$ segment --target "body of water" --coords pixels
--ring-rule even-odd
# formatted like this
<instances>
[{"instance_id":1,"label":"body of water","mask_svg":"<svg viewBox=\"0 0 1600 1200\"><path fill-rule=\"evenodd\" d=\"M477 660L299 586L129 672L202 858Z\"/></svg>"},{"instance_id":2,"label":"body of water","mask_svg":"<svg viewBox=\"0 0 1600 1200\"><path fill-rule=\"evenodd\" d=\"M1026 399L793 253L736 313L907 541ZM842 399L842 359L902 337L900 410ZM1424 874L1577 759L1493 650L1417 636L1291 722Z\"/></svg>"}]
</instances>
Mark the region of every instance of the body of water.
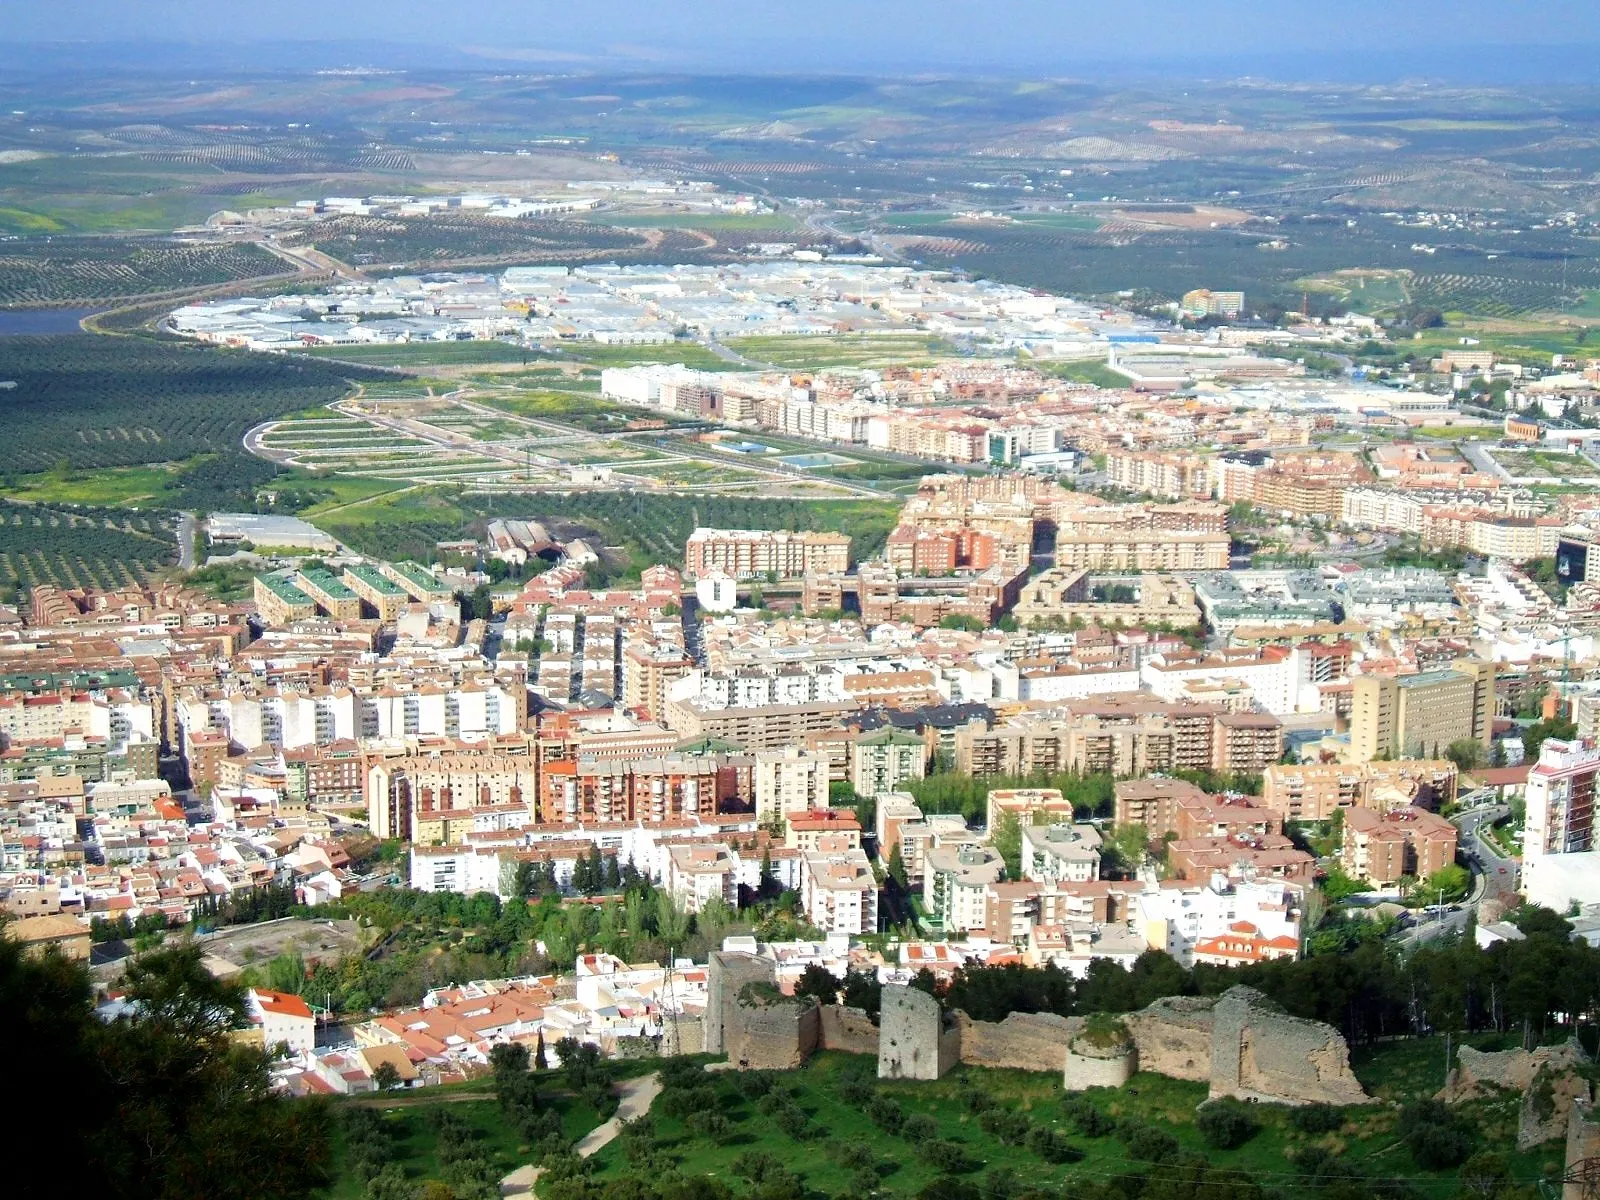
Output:
<instances>
[{"instance_id":1,"label":"body of water","mask_svg":"<svg viewBox=\"0 0 1600 1200\"><path fill-rule=\"evenodd\" d=\"M0 336L19 335L74 334L82 332L79 325L80 320L100 310L89 308L60 308L56 309L32 309L0 310Z\"/></svg>"}]
</instances>

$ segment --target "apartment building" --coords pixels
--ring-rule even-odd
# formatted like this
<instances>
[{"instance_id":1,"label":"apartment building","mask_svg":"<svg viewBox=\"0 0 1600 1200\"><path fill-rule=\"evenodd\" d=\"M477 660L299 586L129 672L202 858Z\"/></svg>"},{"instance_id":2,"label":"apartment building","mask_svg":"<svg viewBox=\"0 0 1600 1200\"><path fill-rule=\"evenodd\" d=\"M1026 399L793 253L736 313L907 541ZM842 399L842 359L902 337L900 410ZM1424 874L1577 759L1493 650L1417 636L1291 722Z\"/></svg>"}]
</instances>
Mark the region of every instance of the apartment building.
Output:
<instances>
[{"instance_id":1,"label":"apartment building","mask_svg":"<svg viewBox=\"0 0 1600 1200\"><path fill-rule=\"evenodd\" d=\"M434 756L407 756L374 761L366 769L365 790L368 824L374 835L383 839L396 838L422 844L458 842L467 832L534 824L538 781L537 763L529 756L448 753Z\"/></svg>"},{"instance_id":2,"label":"apartment building","mask_svg":"<svg viewBox=\"0 0 1600 1200\"><path fill-rule=\"evenodd\" d=\"M317 611L316 601L285 577L270 575L254 577L252 588L254 604L263 622L269 626L280 626L315 616Z\"/></svg>"},{"instance_id":3,"label":"apartment building","mask_svg":"<svg viewBox=\"0 0 1600 1200\"><path fill-rule=\"evenodd\" d=\"M847 809L837 810L824 808L793 813L786 821L784 844L786 848L803 852L827 852L860 848L863 832L855 812Z\"/></svg>"},{"instance_id":4,"label":"apartment building","mask_svg":"<svg viewBox=\"0 0 1600 1200\"><path fill-rule=\"evenodd\" d=\"M686 912L698 913L713 899L721 901L731 907L737 907L739 858L727 847L716 843L667 846L666 889L678 906Z\"/></svg>"},{"instance_id":5,"label":"apartment building","mask_svg":"<svg viewBox=\"0 0 1600 1200\"><path fill-rule=\"evenodd\" d=\"M1196 454L1113 450L1105 455L1105 470L1111 485L1128 491L1174 500L1211 497L1215 486L1211 468L1212 460Z\"/></svg>"},{"instance_id":6,"label":"apartment building","mask_svg":"<svg viewBox=\"0 0 1600 1200\"><path fill-rule=\"evenodd\" d=\"M1474 659L1461 659L1450 667L1407 675L1360 675L1352 680L1351 757L1354 762L1366 762L1378 757L1401 758L1439 757L1452 741L1465 738L1480 741L1487 753L1495 708L1495 664Z\"/></svg>"},{"instance_id":7,"label":"apartment building","mask_svg":"<svg viewBox=\"0 0 1600 1200\"><path fill-rule=\"evenodd\" d=\"M539 819L545 823L665 821L693 818L718 812L721 801L737 793L737 771L723 758L714 755L672 754L640 759L600 759L585 757L544 763L539 777L538 804Z\"/></svg>"},{"instance_id":8,"label":"apartment building","mask_svg":"<svg viewBox=\"0 0 1600 1200\"><path fill-rule=\"evenodd\" d=\"M293 578L295 586L311 599L324 614L337 620L353 620L361 618L361 598L329 570L314 567L299 570Z\"/></svg>"},{"instance_id":9,"label":"apartment building","mask_svg":"<svg viewBox=\"0 0 1600 1200\"><path fill-rule=\"evenodd\" d=\"M1049 822L1071 822L1074 815L1073 806L1057 788L1021 788L1017 789L993 789L988 793L985 814L985 827L993 833L1007 817L1015 817L1021 826L1031 826L1042 820Z\"/></svg>"},{"instance_id":10,"label":"apartment building","mask_svg":"<svg viewBox=\"0 0 1600 1200\"><path fill-rule=\"evenodd\" d=\"M628 709L642 712L652 719L659 718L664 711L668 687L673 682L684 677L695 669L695 662L679 642L635 639L628 642L622 653L623 705Z\"/></svg>"},{"instance_id":11,"label":"apartment building","mask_svg":"<svg viewBox=\"0 0 1600 1200\"><path fill-rule=\"evenodd\" d=\"M869 861L860 849L833 852L806 852L801 857L801 906L808 921L828 934L844 934L854 936L876 932L878 927L878 898L877 885Z\"/></svg>"},{"instance_id":12,"label":"apartment building","mask_svg":"<svg viewBox=\"0 0 1600 1200\"><path fill-rule=\"evenodd\" d=\"M843 573L849 568L851 538L836 533L698 528L690 536L686 545L684 577L691 580L716 569L735 579L759 579L770 575L780 579L801 579L812 573Z\"/></svg>"},{"instance_id":13,"label":"apartment building","mask_svg":"<svg viewBox=\"0 0 1600 1200\"><path fill-rule=\"evenodd\" d=\"M1341 867L1354 879L1382 887L1392 886L1403 878L1422 879L1455 862L1458 831L1447 819L1408 804L1381 813L1364 808L1350 808L1344 816Z\"/></svg>"},{"instance_id":14,"label":"apartment building","mask_svg":"<svg viewBox=\"0 0 1600 1200\"><path fill-rule=\"evenodd\" d=\"M877 796L899 790L904 781L924 778L929 751L923 738L892 726L886 726L854 737L850 749L850 782L855 791L862 796Z\"/></svg>"},{"instance_id":15,"label":"apartment building","mask_svg":"<svg viewBox=\"0 0 1600 1200\"><path fill-rule=\"evenodd\" d=\"M1021 830L1021 869L1024 879L1049 884L1064 882L1079 883L1099 879L1102 838L1099 830L1094 825L1059 822L1047 825L1024 825Z\"/></svg>"},{"instance_id":16,"label":"apartment building","mask_svg":"<svg viewBox=\"0 0 1600 1200\"><path fill-rule=\"evenodd\" d=\"M999 852L986 845L937 846L928 852L923 888L924 902L929 913L941 922L946 931L984 929L987 918L987 888L1005 877L1004 863Z\"/></svg>"},{"instance_id":17,"label":"apartment building","mask_svg":"<svg viewBox=\"0 0 1600 1200\"><path fill-rule=\"evenodd\" d=\"M1542 744L1539 760L1529 771L1525 796L1526 808L1521 886L1527 900L1563 911L1572 903L1588 904L1600 900L1600 847L1597 843L1595 821L1597 792L1600 788L1600 745L1590 738L1565 741L1549 739Z\"/></svg>"},{"instance_id":18,"label":"apartment building","mask_svg":"<svg viewBox=\"0 0 1600 1200\"><path fill-rule=\"evenodd\" d=\"M778 750L806 742L808 735L835 730L842 719L860 710L856 701L821 701L793 704L762 704L751 706L725 706L695 698L667 700L663 721L682 740L692 742L711 741L730 744L751 752Z\"/></svg>"},{"instance_id":19,"label":"apartment building","mask_svg":"<svg viewBox=\"0 0 1600 1200\"><path fill-rule=\"evenodd\" d=\"M348 590L358 597L364 610L381 621L391 622L397 619L412 597L405 588L377 568L364 564L356 564L346 568L342 576L342 582Z\"/></svg>"},{"instance_id":20,"label":"apartment building","mask_svg":"<svg viewBox=\"0 0 1600 1200\"><path fill-rule=\"evenodd\" d=\"M1376 811L1407 805L1434 812L1455 801L1459 770L1450 760L1400 760L1359 763L1272 764L1263 773L1261 805L1280 814L1285 821L1323 821L1337 810L1359 808Z\"/></svg>"},{"instance_id":21,"label":"apartment building","mask_svg":"<svg viewBox=\"0 0 1600 1200\"><path fill-rule=\"evenodd\" d=\"M766 826L795 813L828 808L830 779L829 763L824 755L799 747L792 746L779 750L755 754L754 787L757 821Z\"/></svg>"}]
</instances>

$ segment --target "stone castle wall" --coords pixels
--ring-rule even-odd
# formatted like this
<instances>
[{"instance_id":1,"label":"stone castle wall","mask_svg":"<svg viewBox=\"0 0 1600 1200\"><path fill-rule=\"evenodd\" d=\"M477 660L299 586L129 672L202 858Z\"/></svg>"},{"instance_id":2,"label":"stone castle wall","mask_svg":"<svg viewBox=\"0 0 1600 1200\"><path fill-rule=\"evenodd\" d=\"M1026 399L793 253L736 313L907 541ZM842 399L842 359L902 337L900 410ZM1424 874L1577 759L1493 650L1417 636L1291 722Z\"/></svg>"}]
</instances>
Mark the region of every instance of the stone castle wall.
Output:
<instances>
[{"instance_id":1,"label":"stone castle wall","mask_svg":"<svg viewBox=\"0 0 1600 1200\"><path fill-rule=\"evenodd\" d=\"M1209 1082L1211 1073L1213 1018L1212 1001L1185 997L1174 997L1156 1001L1139 1012L1127 1014L1122 1018L1133 1039L1139 1068L1182 1080Z\"/></svg>"},{"instance_id":2,"label":"stone castle wall","mask_svg":"<svg viewBox=\"0 0 1600 1200\"><path fill-rule=\"evenodd\" d=\"M1014 1013L997 1023L976 1021L957 1011L955 1016L960 1035L960 1062L968 1065L1026 1070L1056 1070L1062 1067L1069 1039L1083 1026L1082 1018L1066 1018L1046 1013Z\"/></svg>"},{"instance_id":3,"label":"stone castle wall","mask_svg":"<svg viewBox=\"0 0 1600 1200\"><path fill-rule=\"evenodd\" d=\"M1577 1071L1591 1060L1575 1038L1565 1043L1526 1050L1519 1048L1496 1052L1484 1052L1463 1045L1458 1052L1457 1064L1437 1098L1450 1102L1466 1100L1504 1089L1522 1094L1517 1146L1524 1150L1563 1135L1569 1127L1569 1117L1575 1102L1588 1099L1591 1087Z\"/></svg>"},{"instance_id":4,"label":"stone castle wall","mask_svg":"<svg viewBox=\"0 0 1600 1200\"><path fill-rule=\"evenodd\" d=\"M893 984L883 987L880 1014L878 1052L878 1078L934 1080L941 1078L960 1058L960 1027L952 1020L948 1021L935 998L915 988Z\"/></svg>"},{"instance_id":5,"label":"stone castle wall","mask_svg":"<svg viewBox=\"0 0 1600 1200\"><path fill-rule=\"evenodd\" d=\"M728 1061L741 1069L762 1070L790 1069L803 1065L818 1048L820 1040L819 1006L810 1000L784 999L767 1002L759 999L736 1000L739 1010L738 1019L724 1032Z\"/></svg>"},{"instance_id":6,"label":"stone castle wall","mask_svg":"<svg viewBox=\"0 0 1600 1200\"><path fill-rule=\"evenodd\" d=\"M1118 1088L1128 1082L1139 1068L1136 1048L1131 1044L1121 1047L1105 1049L1074 1042L1067 1047L1063 1072L1063 1088L1068 1091L1080 1091L1096 1087Z\"/></svg>"},{"instance_id":7,"label":"stone castle wall","mask_svg":"<svg viewBox=\"0 0 1600 1200\"><path fill-rule=\"evenodd\" d=\"M1219 998L1214 1008L1210 1095L1299 1103L1351 1104L1364 1102L1368 1097L1350 1069L1348 1047L1342 1035L1326 1024L1287 1015L1254 989L1235 987Z\"/></svg>"},{"instance_id":8,"label":"stone castle wall","mask_svg":"<svg viewBox=\"0 0 1600 1200\"><path fill-rule=\"evenodd\" d=\"M870 1055L878 1054L880 1032L867 1013L860 1009L838 1005L823 1005L819 1010L819 1049Z\"/></svg>"},{"instance_id":9,"label":"stone castle wall","mask_svg":"<svg viewBox=\"0 0 1600 1200\"><path fill-rule=\"evenodd\" d=\"M704 1024L703 1048L706 1053L722 1054L727 1052L726 1030L738 1028L740 1017L736 1007L739 992L746 983L756 982L772 984L775 979L775 968L771 960L740 952L714 952L708 958L708 1001ZM730 1061L738 1061L730 1056Z\"/></svg>"}]
</instances>

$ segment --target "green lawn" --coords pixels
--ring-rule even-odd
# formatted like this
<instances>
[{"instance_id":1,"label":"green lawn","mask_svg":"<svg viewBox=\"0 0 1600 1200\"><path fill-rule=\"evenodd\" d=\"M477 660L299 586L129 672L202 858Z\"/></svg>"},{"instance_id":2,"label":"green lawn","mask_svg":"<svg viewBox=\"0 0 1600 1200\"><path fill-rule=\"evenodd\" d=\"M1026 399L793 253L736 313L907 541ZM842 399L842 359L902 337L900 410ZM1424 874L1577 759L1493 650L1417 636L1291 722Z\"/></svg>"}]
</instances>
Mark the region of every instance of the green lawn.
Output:
<instances>
[{"instance_id":1,"label":"green lawn","mask_svg":"<svg viewBox=\"0 0 1600 1200\"><path fill-rule=\"evenodd\" d=\"M831 366L864 366L927 363L954 355L954 347L938 337L915 334L846 334L831 336L756 336L724 339L728 348L752 360L777 366L810 370Z\"/></svg>"},{"instance_id":2,"label":"green lawn","mask_svg":"<svg viewBox=\"0 0 1600 1200\"><path fill-rule=\"evenodd\" d=\"M679 364L698 370L731 370L744 369L726 361L696 342L685 340L675 340L671 342L651 345L617 345L588 341L561 342L555 349L559 357L564 360L581 362L600 367L623 366L654 363Z\"/></svg>"},{"instance_id":3,"label":"green lawn","mask_svg":"<svg viewBox=\"0 0 1600 1200\"><path fill-rule=\"evenodd\" d=\"M904 1137L888 1134L838 1094L839 1083L851 1073L873 1072L870 1058L824 1052L803 1069L777 1075L816 1131L808 1140L795 1141L740 1093L736 1074L714 1076L718 1109L734 1122L733 1134L722 1145L691 1135L683 1123L657 1110L652 1117L663 1149L684 1176L729 1176L735 1159L749 1151L766 1151L803 1178L808 1195L833 1196L849 1190L851 1171L840 1162L842 1145L858 1142L870 1147L882 1187L896 1196L913 1196L939 1175ZM873 1082L880 1092L895 1098L907 1115L924 1114L936 1123L939 1138L960 1144L977 1180L990 1167L1010 1167L1027 1186L1068 1185L1142 1168L1116 1136L1090 1137L1077 1133L1064 1111L1058 1073L961 1068L938 1082ZM1311 1136L1293 1130L1284 1106L1255 1105L1260 1131L1235 1150L1207 1147L1194 1125L1195 1111L1206 1099L1206 1086L1141 1072L1122 1089L1096 1089L1084 1094L1097 1108L1118 1119L1153 1125L1172 1133L1183 1149L1216 1167L1244 1172L1267 1188L1292 1189L1298 1181L1292 1156L1316 1142L1377 1175L1405 1177L1426 1197L1453 1197L1459 1186L1453 1171L1427 1172L1417 1166L1395 1136L1396 1109L1377 1105L1347 1109L1345 1126L1335 1134ZM982 1129L961 1099L967 1082L991 1096L999 1108L1025 1113L1035 1124L1056 1128L1083 1154L1078 1162L1051 1164L1026 1147L1005 1144ZM1462 1107L1484 1146L1506 1151L1515 1176L1533 1180L1561 1159L1559 1142L1525 1154L1514 1152L1517 1098ZM1373 1055L1367 1064L1391 1075L1422 1069L1422 1060L1433 1047L1408 1045L1404 1063ZM623 1143L616 1141L595 1156L600 1179L623 1177L629 1170Z\"/></svg>"},{"instance_id":4,"label":"green lawn","mask_svg":"<svg viewBox=\"0 0 1600 1200\"><path fill-rule=\"evenodd\" d=\"M1061 362L1041 362L1036 365L1047 374L1063 379L1109 389L1122 389L1128 387L1129 381L1127 377L1113 370L1104 362L1096 359Z\"/></svg>"}]
</instances>

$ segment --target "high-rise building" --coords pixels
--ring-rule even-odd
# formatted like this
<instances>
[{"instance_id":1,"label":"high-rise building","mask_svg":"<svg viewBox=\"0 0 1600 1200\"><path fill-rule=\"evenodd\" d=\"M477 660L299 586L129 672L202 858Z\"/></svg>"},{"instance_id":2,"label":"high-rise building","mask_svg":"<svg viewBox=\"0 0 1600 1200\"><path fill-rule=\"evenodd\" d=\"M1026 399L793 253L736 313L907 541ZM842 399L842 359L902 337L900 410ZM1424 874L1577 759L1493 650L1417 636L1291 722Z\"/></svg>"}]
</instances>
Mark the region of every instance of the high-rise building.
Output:
<instances>
[{"instance_id":1,"label":"high-rise building","mask_svg":"<svg viewBox=\"0 0 1600 1200\"><path fill-rule=\"evenodd\" d=\"M851 538L843 534L833 533L698 528L692 533L686 543L684 577L693 579L716 569L735 579L754 579L770 575L783 579L799 579L813 573L842 573L848 569Z\"/></svg>"},{"instance_id":2,"label":"high-rise building","mask_svg":"<svg viewBox=\"0 0 1600 1200\"><path fill-rule=\"evenodd\" d=\"M1600 898L1600 878L1595 877L1600 858L1596 853L1595 802L1600 773L1600 745L1589 739L1562 741L1548 739L1542 743L1539 760L1528 772L1523 850L1522 887L1529 901L1564 910L1571 901L1590 902Z\"/></svg>"},{"instance_id":3,"label":"high-rise building","mask_svg":"<svg viewBox=\"0 0 1600 1200\"><path fill-rule=\"evenodd\" d=\"M757 819L763 825L788 816L792 812L827 808L829 799L829 762L823 754L792 746L781 750L760 753L755 756L754 785Z\"/></svg>"},{"instance_id":4,"label":"high-rise building","mask_svg":"<svg viewBox=\"0 0 1600 1200\"><path fill-rule=\"evenodd\" d=\"M1487 753L1493 727L1495 674L1494 663L1465 658L1446 668L1409 675L1362 675L1352 680L1351 758L1360 763L1379 758L1438 758L1454 740L1471 739L1480 742Z\"/></svg>"}]
</instances>

